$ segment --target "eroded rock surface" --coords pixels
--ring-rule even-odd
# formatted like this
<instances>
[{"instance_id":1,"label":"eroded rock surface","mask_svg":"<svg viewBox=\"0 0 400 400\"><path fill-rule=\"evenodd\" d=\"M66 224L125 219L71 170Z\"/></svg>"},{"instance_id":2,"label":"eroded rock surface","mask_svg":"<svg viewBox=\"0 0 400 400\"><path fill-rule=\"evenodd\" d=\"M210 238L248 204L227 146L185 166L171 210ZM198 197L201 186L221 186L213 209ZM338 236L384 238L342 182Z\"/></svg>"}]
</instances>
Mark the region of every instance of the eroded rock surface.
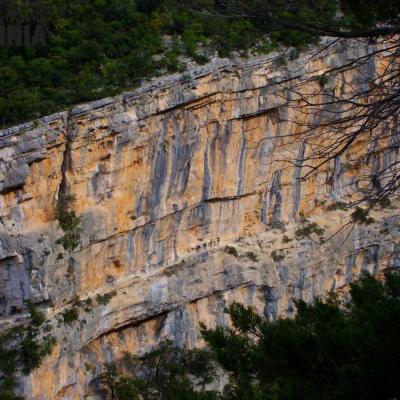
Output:
<instances>
[{"instance_id":1,"label":"eroded rock surface","mask_svg":"<svg viewBox=\"0 0 400 400\"><path fill-rule=\"evenodd\" d=\"M331 209L330 204L352 200L358 191L360 171L347 165L368 147L363 143L307 180L300 180L302 169L285 160L291 157L302 159L307 151L305 143L286 139L300 132L300 126L292 121L301 117L285 103L289 94L281 83L289 77L299 82L365 52L366 48L357 43L347 47L341 44L310 59L310 52L282 67L279 55L244 62L219 61L185 75L161 80L131 93L89 104L2 132L0 140L0 307L2 326L19 323L28 317L23 301L30 299L45 311L57 340L57 346L44 364L29 377L21 380L21 390L28 399L97 399L95 391L101 364L119 358L126 349L141 355L166 337L190 346L200 345L198 321L211 325L226 322L223 306L234 300L253 305L270 318L293 313L293 298L311 299L328 291L342 288L363 270L374 272L381 268L400 266L399 237L400 221L395 203L389 208L373 211L375 222L369 226L356 225L343 229L323 245L307 237L296 239L296 231L301 225L300 213L323 228L327 239L349 220L349 212ZM81 220L80 245L72 251L65 251L57 239L64 235L55 213L60 196L67 196L72 209ZM92 299L92 306L86 310L79 306L79 319L68 326L61 321L60 314L75 305L77 299ZM353 79L348 70L329 82L334 91ZM381 168L367 160L362 169Z\"/></svg>"}]
</instances>

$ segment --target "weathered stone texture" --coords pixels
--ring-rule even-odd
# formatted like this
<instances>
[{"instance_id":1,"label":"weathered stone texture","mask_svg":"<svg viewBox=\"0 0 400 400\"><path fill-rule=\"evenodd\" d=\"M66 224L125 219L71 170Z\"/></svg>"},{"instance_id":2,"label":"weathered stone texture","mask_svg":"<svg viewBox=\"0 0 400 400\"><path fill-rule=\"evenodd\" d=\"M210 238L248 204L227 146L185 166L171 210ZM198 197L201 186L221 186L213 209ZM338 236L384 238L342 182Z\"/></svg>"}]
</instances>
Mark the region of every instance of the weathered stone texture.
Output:
<instances>
[{"instance_id":1,"label":"weathered stone texture","mask_svg":"<svg viewBox=\"0 0 400 400\"><path fill-rule=\"evenodd\" d=\"M293 298L311 299L329 290L342 288L363 270L376 271L380 268L400 266L399 221L395 207L376 211L374 224L345 229L321 246L307 238L295 240L299 211L326 230L326 238L349 220L348 211L326 211L329 204L355 198L358 188L357 172L342 166L365 151L365 143L359 143L354 151L328 166L315 177L301 182L302 169L282 160L290 157L301 160L308 150L302 141L288 141L287 136L299 133L300 126L290 121L302 118L285 103L289 95L278 82L290 76L300 82L366 50L356 45L345 48L341 45L307 62L307 53L283 69L272 56L245 62L218 62L193 72L189 83L177 76L159 81L131 93L77 107L69 113L62 113L40 120L36 126L29 124L2 132L0 140L0 310L5 327L26 317L24 300L31 299L45 309L59 343L44 365L23 381L22 390L28 399L93 399L101 362L118 358L126 349L141 354L167 337L192 347L200 343L198 324L200 320L208 324L225 323L224 305L234 300L253 305L268 317L293 314ZM71 206L82 221L81 244L72 252L67 254L56 240L63 235L54 214L61 185L71 197ZM95 300L91 312L80 311L79 320L70 327L56 321L57 314L68 308L76 296ZM335 90L353 78L346 72L330 83ZM96 296L115 291L108 305L96 304ZM227 254L226 245L237 247L238 257ZM274 250L285 256L277 261L270 255ZM363 169L379 168L365 163ZM253 253L259 261L252 261L249 252Z\"/></svg>"}]
</instances>

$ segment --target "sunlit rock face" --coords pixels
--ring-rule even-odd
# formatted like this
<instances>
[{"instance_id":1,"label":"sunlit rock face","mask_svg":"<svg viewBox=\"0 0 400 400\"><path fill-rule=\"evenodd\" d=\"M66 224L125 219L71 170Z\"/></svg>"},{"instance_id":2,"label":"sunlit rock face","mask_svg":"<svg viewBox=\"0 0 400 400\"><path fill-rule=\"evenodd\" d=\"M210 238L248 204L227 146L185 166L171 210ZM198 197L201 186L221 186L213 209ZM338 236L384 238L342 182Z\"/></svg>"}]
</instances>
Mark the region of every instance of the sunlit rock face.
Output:
<instances>
[{"instance_id":1,"label":"sunlit rock face","mask_svg":"<svg viewBox=\"0 0 400 400\"><path fill-rule=\"evenodd\" d=\"M363 270L373 272L383 268L400 266L398 210L395 203L389 208L373 211L375 222L369 226L349 225L323 244L305 237L297 240L295 234L301 223L300 214L324 228L327 239L349 220L349 211L328 211L333 203L355 199L360 188L359 175L373 168L384 168L383 162L352 167L351 162L368 152L368 143L358 143L345 155L322 168L317 175L300 180L305 171L289 162L307 156L307 146L297 136L301 131L301 114L286 104L291 94L279 83L290 77L299 82L363 53L367 48L356 45L339 45L310 59L310 52L284 66L279 55L242 62L217 61L188 75L165 78L131 93L85 105L0 133L0 309L2 326L9 326L28 318L24 302L29 298L45 312L58 342L53 353L30 377L21 378L20 391L29 399L99 399L96 390L102 363L118 359L127 350L141 355L167 338L189 346L201 345L199 320L210 326L228 322L223 308L232 301L250 304L269 318L294 313L293 298L310 299L344 287ZM61 195L69 197L71 207L81 220L80 245L72 251L65 251L57 239L63 236L55 211ZM68 326L60 320L60 313L72 307L77 298L82 300L92 298L93 305L89 311L79 307L79 319ZM332 90L341 91L354 78L348 70L329 81ZM109 302L95 300L108 294ZM318 85L318 79L300 90ZM366 72L375 69L374 65L367 65Z\"/></svg>"}]
</instances>

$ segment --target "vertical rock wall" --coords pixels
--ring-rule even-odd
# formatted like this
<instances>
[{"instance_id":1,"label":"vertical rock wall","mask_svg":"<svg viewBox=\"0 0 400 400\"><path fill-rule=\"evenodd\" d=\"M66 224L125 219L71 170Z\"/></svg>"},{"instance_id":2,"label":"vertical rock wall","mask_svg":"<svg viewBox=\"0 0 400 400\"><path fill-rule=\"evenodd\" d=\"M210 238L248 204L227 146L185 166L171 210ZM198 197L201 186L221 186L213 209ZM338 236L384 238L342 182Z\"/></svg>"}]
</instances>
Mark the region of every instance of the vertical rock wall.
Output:
<instances>
[{"instance_id":1,"label":"vertical rock wall","mask_svg":"<svg viewBox=\"0 0 400 400\"><path fill-rule=\"evenodd\" d=\"M24 302L30 299L45 311L58 344L44 364L29 377L21 379L21 390L28 399L93 399L101 364L119 358L126 349L141 355L167 336L180 344L199 345L198 321L211 325L225 322L224 305L234 300L252 305L269 318L293 313L293 298L311 299L328 291L342 288L363 270L374 272L381 268L400 266L398 209L396 205L373 212L376 223L342 230L323 245L306 237L298 240L295 234L301 223L300 212L324 228L328 238L349 220L348 211L328 211L333 203L354 199L360 187L359 171L347 165L367 152L368 143L357 143L351 151L323 168L316 176L301 181L304 171L289 161L304 159L309 149L299 138L301 115L286 104L289 93L282 83L289 78L300 85L312 76L320 76L325 70L363 53L368 49L356 43L346 47L341 44L312 58L310 51L283 68L280 56L270 56L245 62L219 61L182 77L177 76L164 79L131 93L93 103L0 133L0 314L3 327L25 321L28 317ZM58 240L64 234L54 212L63 195L81 221L80 244L75 250L65 251ZM78 300L92 299L90 310L79 305L79 319L70 325L62 322L61 313L76 306ZM329 82L333 90L341 90L355 78L347 70ZM383 167L367 160L360 168L364 171Z\"/></svg>"}]
</instances>

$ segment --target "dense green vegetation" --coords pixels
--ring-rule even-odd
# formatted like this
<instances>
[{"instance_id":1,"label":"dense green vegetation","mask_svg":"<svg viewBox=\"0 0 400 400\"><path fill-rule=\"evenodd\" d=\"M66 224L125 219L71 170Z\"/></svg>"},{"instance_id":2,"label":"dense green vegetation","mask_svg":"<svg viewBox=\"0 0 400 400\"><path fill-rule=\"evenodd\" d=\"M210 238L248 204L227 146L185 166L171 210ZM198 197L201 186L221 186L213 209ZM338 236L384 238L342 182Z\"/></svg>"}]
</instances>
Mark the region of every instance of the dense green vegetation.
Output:
<instances>
[{"instance_id":1,"label":"dense green vegetation","mask_svg":"<svg viewBox=\"0 0 400 400\"><path fill-rule=\"evenodd\" d=\"M295 400L388 400L400 397L400 383L397 365L400 355L400 274L398 270L386 274L383 280L367 275L351 285L349 300L345 302L333 293L324 300L318 298L311 304L296 300L297 313L293 319L283 318L271 321L257 314L251 309L236 303L231 305L227 310L233 323L231 328L219 326L212 330L202 325L202 335L208 345L208 351L191 351L176 348L170 342L162 344L160 348L141 360L128 355L121 365L107 365L101 381L112 400L139 399L180 399ZM205 390L203 385L214 380L219 367L229 376L229 381L222 394Z\"/></svg>"},{"instance_id":2,"label":"dense green vegetation","mask_svg":"<svg viewBox=\"0 0 400 400\"><path fill-rule=\"evenodd\" d=\"M29 324L14 327L3 331L0 335L0 400L22 400L22 398L15 395L16 379L16 373L22 373L27 375L40 365L45 357L50 354L55 342L55 338L48 334L44 334L46 328L42 329L44 322L44 315L34 307L32 303L28 301L27 306L31 316L31 320Z\"/></svg>"},{"instance_id":3,"label":"dense green vegetation","mask_svg":"<svg viewBox=\"0 0 400 400\"><path fill-rule=\"evenodd\" d=\"M108 96L137 86L143 79L164 73L184 70L185 66L181 56L188 56L200 63L206 62L209 56L215 52L222 56L227 56L233 51L242 52L250 48L259 52L267 52L281 43L299 47L316 40L319 35L364 36L380 23L398 26L399 5L397 1L387 0L379 2L352 0L304 0L293 2L278 0L266 2L262 0L97 0L82 1L78 0L37 0L33 2L5 0L0 4L0 19L7 26L16 22L30 24L32 37L38 24L44 27L45 41L31 41L21 46L0 45L0 126L6 126L44 115L76 103Z\"/></svg>"},{"instance_id":4,"label":"dense green vegetation","mask_svg":"<svg viewBox=\"0 0 400 400\"><path fill-rule=\"evenodd\" d=\"M117 293L114 289L114 291L108 293L102 294L104 295L97 294L96 296L96 300L98 305L107 305L111 300L111 299L117 295Z\"/></svg>"},{"instance_id":5,"label":"dense green vegetation","mask_svg":"<svg viewBox=\"0 0 400 400\"><path fill-rule=\"evenodd\" d=\"M70 210L70 206L74 199L73 197L61 195L60 196L55 212L56 219L57 219L64 234L62 237L57 240L57 243L62 245L66 251L72 251L80 244L81 228L81 223L80 219L73 210ZM61 253L61 257L63 256Z\"/></svg>"},{"instance_id":6,"label":"dense green vegetation","mask_svg":"<svg viewBox=\"0 0 400 400\"><path fill-rule=\"evenodd\" d=\"M46 29L46 43L33 46L0 46L0 124L5 126L50 113L72 104L104 97L135 87L142 79L163 73L184 70L184 66L179 57L187 54L203 64L207 58L198 52L198 43L208 44L210 52L216 50L225 55L231 50L250 45L255 39L248 22L227 22L228 29L216 21L207 21L203 16L193 17L188 10L178 7L178 2L138 0L92 0L83 2L79 0L39 0L33 5L18 6L19 2L9 1L8 6L3 8L3 14L6 18L12 8L17 10L13 13L33 15L39 15Z\"/></svg>"},{"instance_id":7,"label":"dense green vegetation","mask_svg":"<svg viewBox=\"0 0 400 400\"><path fill-rule=\"evenodd\" d=\"M101 383L103 391L111 400L132 400L139 399L148 400L152 399L175 400L210 400L215 399L216 393L208 391L194 391L193 380L202 388L208 383L212 382L215 377L215 365L207 352L202 350L191 350L181 349L175 346L169 341L165 341L155 350L142 359L127 354L119 365L113 364L105 365L104 372L101 376ZM122 375L118 372L122 367L127 373Z\"/></svg>"}]
</instances>

